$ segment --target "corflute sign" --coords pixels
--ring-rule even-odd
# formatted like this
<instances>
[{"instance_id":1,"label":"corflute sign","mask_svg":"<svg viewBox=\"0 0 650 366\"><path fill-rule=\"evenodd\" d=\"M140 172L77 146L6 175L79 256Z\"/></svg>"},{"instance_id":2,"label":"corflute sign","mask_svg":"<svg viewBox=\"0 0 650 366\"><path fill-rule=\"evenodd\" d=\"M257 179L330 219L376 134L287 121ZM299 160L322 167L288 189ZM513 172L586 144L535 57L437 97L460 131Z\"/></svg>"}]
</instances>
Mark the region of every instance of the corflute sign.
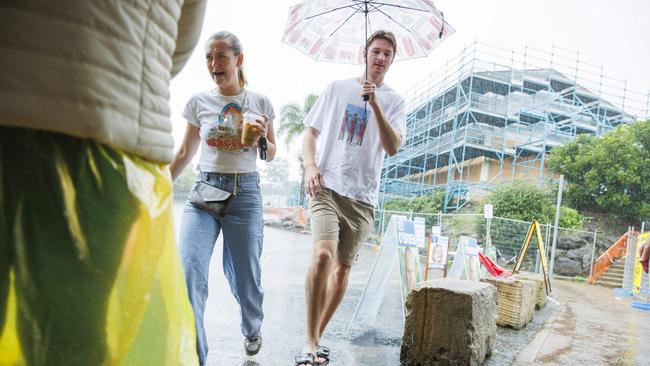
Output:
<instances>
[{"instance_id":1,"label":"corflute sign","mask_svg":"<svg viewBox=\"0 0 650 366\"><path fill-rule=\"evenodd\" d=\"M407 220L399 220L397 226L398 230L397 234L398 242L398 247L417 247L417 241L415 233L415 227L413 221Z\"/></svg>"}]
</instances>

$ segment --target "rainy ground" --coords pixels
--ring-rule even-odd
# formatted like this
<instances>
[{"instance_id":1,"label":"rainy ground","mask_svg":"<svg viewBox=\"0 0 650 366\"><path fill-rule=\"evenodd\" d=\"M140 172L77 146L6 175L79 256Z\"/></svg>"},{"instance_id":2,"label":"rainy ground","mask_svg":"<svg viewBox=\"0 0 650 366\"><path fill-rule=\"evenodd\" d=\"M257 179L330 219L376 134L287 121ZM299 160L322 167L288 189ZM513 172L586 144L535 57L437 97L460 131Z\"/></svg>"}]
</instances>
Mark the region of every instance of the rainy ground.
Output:
<instances>
[{"instance_id":1,"label":"rainy ground","mask_svg":"<svg viewBox=\"0 0 650 366\"><path fill-rule=\"evenodd\" d=\"M650 355L650 313L630 308L631 298L616 298L610 289L578 283L555 280L553 295L558 304L549 301L548 306L535 314L533 321L521 330L498 327L493 353L483 364L489 366L514 365L650 365L643 357ZM302 349L305 333L304 277L308 266L311 251L310 236L278 228L265 227L265 237L262 261L265 317L262 329L263 345L259 354L253 357L245 357L239 323L239 310L222 272L220 239L215 248L210 269L209 299L206 306L205 323L210 350L207 365L222 366L293 365L293 358ZM348 334L348 326L367 280L377 251L375 247L363 246L359 261L353 268L347 293L326 331L322 343L332 348L332 365L398 365L403 325L402 307L400 297L399 271L395 268L383 303L373 328ZM182 205L177 200L175 213L178 226Z\"/></svg>"}]
</instances>

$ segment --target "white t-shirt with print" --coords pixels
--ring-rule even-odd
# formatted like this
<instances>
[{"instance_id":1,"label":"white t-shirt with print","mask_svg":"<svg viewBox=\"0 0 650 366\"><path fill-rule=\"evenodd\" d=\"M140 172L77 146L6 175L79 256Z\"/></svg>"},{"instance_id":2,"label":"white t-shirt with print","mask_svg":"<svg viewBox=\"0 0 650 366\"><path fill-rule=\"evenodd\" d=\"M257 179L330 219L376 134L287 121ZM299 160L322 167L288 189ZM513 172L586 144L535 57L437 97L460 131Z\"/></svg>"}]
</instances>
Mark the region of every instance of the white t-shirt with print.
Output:
<instances>
[{"instance_id":1,"label":"white t-shirt with print","mask_svg":"<svg viewBox=\"0 0 650 366\"><path fill-rule=\"evenodd\" d=\"M250 112L260 115L265 113L272 121L275 116L271 103L267 97L261 94L248 90L233 96L222 96L215 88L211 90L194 94L186 105L182 115L189 123L200 128L200 150L199 169L204 172L239 173L253 172L257 170L257 149L253 147L246 147L241 144L242 122L241 113L245 97Z\"/></svg>"},{"instance_id":2,"label":"white t-shirt with print","mask_svg":"<svg viewBox=\"0 0 650 366\"><path fill-rule=\"evenodd\" d=\"M367 106L364 119L364 102L361 95L362 85L354 78L334 82L328 85L305 119L304 124L320 131L316 155L316 163L323 175L324 186L343 196L376 206L382 165L385 153L380 141L376 118L371 107ZM406 105L403 97L388 85L384 84L377 88L376 97L378 102L391 126L398 132L404 142L406 123Z\"/></svg>"}]
</instances>

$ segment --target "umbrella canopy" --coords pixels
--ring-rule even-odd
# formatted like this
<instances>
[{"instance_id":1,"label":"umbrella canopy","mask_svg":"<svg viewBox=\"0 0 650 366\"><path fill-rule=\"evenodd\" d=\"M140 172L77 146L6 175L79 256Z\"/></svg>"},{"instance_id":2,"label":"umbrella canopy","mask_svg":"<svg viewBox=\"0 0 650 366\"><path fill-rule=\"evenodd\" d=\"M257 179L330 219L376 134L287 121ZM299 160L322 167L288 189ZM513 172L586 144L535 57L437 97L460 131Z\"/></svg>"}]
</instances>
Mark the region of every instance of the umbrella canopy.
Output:
<instances>
[{"instance_id":1,"label":"umbrella canopy","mask_svg":"<svg viewBox=\"0 0 650 366\"><path fill-rule=\"evenodd\" d=\"M440 42L454 32L453 28L445 21L442 12L438 11L432 2L427 0L387 0L383 1L367 0L307 0L290 8L289 15L283 37L283 41L315 59L321 61L357 64L364 64L363 52L367 38L373 31L380 29L393 32L397 41L396 61L427 56Z\"/></svg>"}]
</instances>

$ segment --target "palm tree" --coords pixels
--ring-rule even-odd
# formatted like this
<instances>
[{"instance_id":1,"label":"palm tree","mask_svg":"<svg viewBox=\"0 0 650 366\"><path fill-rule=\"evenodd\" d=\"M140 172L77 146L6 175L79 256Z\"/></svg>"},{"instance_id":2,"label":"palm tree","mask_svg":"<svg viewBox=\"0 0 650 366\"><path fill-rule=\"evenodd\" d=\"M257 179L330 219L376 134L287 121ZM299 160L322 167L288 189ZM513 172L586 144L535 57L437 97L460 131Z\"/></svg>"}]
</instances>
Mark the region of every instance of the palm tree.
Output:
<instances>
[{"instance_id":1,"label":"palm tree","mask_svg":"<svg viewBox=\"0 0 650 366\"><path fill-rule=\"evenodd\" d=\"M307 115L314 105L319 96L311 94L306 97L302 107L297 103L293 102L282 106L281 111L278 132L278 134L286 139L286 145L288 149L292 140L296 137L302 134L305 129L304 121ZM305 191L304 190L304 168L303 164L302 153L299 153L298 159L300 163L301 174L300 193L299 203L302 206L304 202Z\"/></svg>"},{"instance_id":2,"label":"palm tree","mask_svg":"<svg viewBox=\"0 0 650 366\"><path fill-rule=\"evenodd\" d=\"M278 135L285 137L287 149L294 138L302 134L305 129L304 120L318 98L318 96L316 95L311 94L306 97L302 108L298 103L292 102L282 106L281 111L278 131Z\"/></svg>"}]
</instances>

